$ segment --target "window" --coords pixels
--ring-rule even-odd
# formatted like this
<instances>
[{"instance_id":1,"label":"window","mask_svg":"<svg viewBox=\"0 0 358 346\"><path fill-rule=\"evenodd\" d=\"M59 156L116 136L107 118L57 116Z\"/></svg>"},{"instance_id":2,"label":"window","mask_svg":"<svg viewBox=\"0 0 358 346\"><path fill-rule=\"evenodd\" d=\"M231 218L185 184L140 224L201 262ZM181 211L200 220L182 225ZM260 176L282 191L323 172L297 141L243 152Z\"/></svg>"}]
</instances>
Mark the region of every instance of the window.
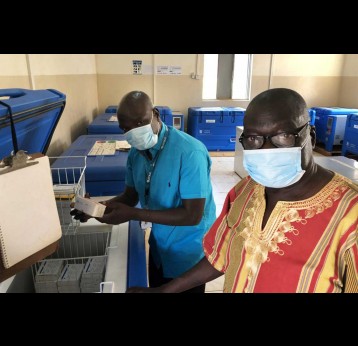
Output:
<instances>
[{"instance_id":1,"label":"window","mask_svg":"<svg viewBox=\"0 0 358 346\"><path fill-rule=\"evenodd\" d=\"M203 99L229 99L248 100L250 95L251 78L252 58L252 54L204 54L203 92Z\"/></svg>"}]
</instances>

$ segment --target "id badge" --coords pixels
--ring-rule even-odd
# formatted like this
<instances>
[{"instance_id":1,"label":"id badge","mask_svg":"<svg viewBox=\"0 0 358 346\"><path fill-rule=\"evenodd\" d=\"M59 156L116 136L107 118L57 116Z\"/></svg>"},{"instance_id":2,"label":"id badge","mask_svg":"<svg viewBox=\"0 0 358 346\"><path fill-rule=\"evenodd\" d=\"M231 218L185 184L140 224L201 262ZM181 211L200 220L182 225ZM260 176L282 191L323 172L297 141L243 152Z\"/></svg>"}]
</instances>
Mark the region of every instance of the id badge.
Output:
<instances>
[{"instance_id":1,"label":"id badge","mask_svg":"<svg viewBox=\"0 0 358 346\"><path fill-rule=\"evenodd\" d=\"M141 228L144 230L148 228L151 228L152 227L152 223L150 222L141 221Z\"/></svg>"}]
</instances>

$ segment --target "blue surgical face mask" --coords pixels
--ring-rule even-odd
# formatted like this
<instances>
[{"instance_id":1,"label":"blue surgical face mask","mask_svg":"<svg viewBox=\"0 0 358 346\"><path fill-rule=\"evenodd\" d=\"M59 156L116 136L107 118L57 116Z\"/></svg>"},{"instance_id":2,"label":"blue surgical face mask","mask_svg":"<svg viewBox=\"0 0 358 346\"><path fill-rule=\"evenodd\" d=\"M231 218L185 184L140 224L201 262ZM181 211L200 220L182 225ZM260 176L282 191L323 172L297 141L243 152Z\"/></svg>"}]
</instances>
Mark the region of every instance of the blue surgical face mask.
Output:
<instances>
[{"instance_id":1,"label":"blue surgical face mask","mask_svg":"<svg viewBox=\"0 0 358 346\"><path fill-rule=\"evenodd\" d=\"M133 147L139 150L144 150L152 148L158 141L158 134L154 134L151 126L152 120L151 123L147 125L135 128L125 133L125 137L128 143ZM153 121L153 116L152 119Z\"/></svg>"},{"instance_id":2,"label":"blue surgical face mask","mask_svg":"<svg viewBox=\"0 0 358 346\"><path fill-rule=\"evenodd\" d=\"M281 188L289 186L299 181L305 172L301 166L301 147L293 147L289 148L264 149L246 150L243 151L243 165L253 180L262 185L273 188Z\"/></svg>"}]
</instances>

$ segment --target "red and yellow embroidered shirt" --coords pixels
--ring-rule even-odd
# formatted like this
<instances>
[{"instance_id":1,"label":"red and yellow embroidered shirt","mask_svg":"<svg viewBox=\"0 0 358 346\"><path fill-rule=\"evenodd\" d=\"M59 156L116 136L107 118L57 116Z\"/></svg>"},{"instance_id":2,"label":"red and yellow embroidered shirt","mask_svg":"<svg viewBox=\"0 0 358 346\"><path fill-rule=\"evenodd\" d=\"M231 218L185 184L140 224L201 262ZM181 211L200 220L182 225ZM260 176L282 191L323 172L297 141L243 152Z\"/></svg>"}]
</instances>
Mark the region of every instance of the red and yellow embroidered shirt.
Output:
<instances>
[{"instance_id":1,"label":"red and yellow embroidered shirt","mask_svg":"<svg viewBox=\"0 0 358 346\"><path fill-rule=\"evenodd\" d=\"M358 221L358 186L337 173L331 181L317 194L305 200L290 202L281 201L277 203L264 229L261 228L265 209L264 186L257 184L249 177L242 180L228 193L221 213L203 239L204 252L208 260L216 269L225 273L224 292L343 292L358 292L358 247L357 243Z\"/></svg>"}]
</instances>

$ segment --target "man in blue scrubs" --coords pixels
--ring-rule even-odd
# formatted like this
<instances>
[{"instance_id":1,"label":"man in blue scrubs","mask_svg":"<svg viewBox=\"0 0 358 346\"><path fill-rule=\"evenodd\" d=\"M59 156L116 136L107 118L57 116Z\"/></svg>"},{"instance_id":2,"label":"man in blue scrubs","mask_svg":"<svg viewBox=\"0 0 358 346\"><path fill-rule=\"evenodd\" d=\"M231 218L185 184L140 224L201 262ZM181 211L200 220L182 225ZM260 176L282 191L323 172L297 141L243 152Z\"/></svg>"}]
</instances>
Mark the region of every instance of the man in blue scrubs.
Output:
<instances>
[{"instance_id":1,"label":"man in blue scrubs","mask_svg":"<svg viewBox=\"0 0 358 346\"><path fill-rule=\"evenodd\" d=\"M109 201L104 202L111 212L105 214L99 221L110 224L118 224L131 220L142 221L143 227L151 226L149 264L149 287L157 287L179 276L197 264L204 256L202 244L203 236L216 219L216 208L214 203L210 178L211 161L208 151L202 142L185 133L163 123L160 118L158 110L154 108L148 95L139 91L132 91L123 97L119 105L117 114L119 125L123 130L129 143L132 147L129 153L127 164L125 192ZM205 284L186 291L188 292L205 292ZM135 208L139 200L142 208Z\"/></svg>"}]
</instances>

